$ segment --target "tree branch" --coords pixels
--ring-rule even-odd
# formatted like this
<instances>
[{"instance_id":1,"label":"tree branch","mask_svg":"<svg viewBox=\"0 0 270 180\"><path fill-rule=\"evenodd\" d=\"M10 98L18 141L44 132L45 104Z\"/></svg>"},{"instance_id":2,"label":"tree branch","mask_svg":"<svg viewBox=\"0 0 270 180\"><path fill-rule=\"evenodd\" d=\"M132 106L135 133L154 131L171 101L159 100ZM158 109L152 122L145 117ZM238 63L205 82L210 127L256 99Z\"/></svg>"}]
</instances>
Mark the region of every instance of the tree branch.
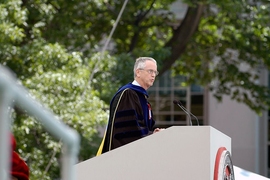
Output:
<instances>
[{"instance_id":1,"label":"tree branch","mask_svg":"<svg viewBox=\"0 0 270 180\"><path fill-rule=\"evenodd\" d=\"M141 33L141 29L140 24L145 18L150 11L153 7L154 4L156 0L154 0L151 4L149 8L145 12L141 12L140 15L139 13L134 23L134 26L137 27L137 30L132 37L128 52L132 52L134 48L135 48L139 38L139 34Z\"/></svg>"}]
</instances>

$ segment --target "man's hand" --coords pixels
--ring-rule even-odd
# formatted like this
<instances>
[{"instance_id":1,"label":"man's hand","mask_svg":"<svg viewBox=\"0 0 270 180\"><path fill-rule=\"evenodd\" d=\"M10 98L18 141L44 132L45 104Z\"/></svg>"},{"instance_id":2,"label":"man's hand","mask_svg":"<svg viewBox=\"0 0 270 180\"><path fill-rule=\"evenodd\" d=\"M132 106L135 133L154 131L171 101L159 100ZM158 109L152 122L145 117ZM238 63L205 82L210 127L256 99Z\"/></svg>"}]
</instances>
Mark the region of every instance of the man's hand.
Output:
<instances>
[{"instance_id":1,"label":"man's hand","mask_svg":"<svg viewBox=\"0 0 270 180\"><path fill-rule=\"evenodd\" d=\"M165 130L165 128L157 128L152 132L154 133L159 132L163 130Z\"/></svg>"}]
</instances>

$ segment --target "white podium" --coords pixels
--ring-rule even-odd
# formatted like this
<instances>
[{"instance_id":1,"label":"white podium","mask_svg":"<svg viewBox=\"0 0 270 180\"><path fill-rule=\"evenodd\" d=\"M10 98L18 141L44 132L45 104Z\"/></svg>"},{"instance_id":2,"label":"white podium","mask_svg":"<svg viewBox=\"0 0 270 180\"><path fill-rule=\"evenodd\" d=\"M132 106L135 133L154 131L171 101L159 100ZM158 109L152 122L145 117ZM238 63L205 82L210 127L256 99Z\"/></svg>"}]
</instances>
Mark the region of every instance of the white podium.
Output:
<instances>
[{"instance_id":1,"label":"white podium","mask_svg":"<svg viewBox=\"0 0 270 180\"><path fill-rule=\"evenodd\" d=\"M231 138L210 126L173 126L162 131L146 137L101 155L79 163L75 165L76 180L130 180L220 180L227 172L227 175L233 175L233 169L229 168L233 165L229 163L228 155L231 151Z\"/></svg>"}]
</instances>

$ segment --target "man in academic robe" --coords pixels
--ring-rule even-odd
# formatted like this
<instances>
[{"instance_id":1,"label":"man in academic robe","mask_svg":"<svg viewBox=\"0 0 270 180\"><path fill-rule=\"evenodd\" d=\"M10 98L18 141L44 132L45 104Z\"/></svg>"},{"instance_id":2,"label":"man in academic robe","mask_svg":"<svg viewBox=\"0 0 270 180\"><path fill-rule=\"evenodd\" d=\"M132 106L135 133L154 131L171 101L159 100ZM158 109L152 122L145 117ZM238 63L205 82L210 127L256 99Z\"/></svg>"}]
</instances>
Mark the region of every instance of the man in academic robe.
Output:
<instances>
[{"instance_id":1,"label":"man in academic robe","mask_svg":"<svg viewBox=\"0 0 270 180\"><path fill-rule=\"evenodd\" d=\"M147 101L148 96L147 89L152 86L158 73L157 68L157 63L153 58L149 57L141 57L136 60L134 67L134 81L123 86L118 90L112 99L110 105L110 112L108 124L101 145L97 154L98 155L114 149L139 139L161 130L162 129L156 128L153 132L153 127L155 123L152 112L150 103Z\"/></svg>"}]
</instances>

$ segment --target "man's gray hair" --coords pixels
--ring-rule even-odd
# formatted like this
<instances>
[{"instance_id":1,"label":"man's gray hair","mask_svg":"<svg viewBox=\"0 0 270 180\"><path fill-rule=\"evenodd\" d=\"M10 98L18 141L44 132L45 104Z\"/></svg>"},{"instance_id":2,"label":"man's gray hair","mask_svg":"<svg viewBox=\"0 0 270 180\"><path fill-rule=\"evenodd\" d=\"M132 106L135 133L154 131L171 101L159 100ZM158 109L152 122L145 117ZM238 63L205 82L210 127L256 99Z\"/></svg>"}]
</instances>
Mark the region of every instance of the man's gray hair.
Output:
<instances>
[{"instance_id":1,"label":"man's gray hair","mask_svg":"<svg viewBox=\"0 0 270 180\"><path fill-rule=\"evenodd\" d=\"M138 58L137 58L135 63L134 66L134 71L133 69L134 73L134 79L136 76L136 70L139 69L144 69L145 67L145 62L148 61L152 61L156 64L157 64L155 59L154 59L150 57L140 57Z\"/></svg>"}]
</instances>

